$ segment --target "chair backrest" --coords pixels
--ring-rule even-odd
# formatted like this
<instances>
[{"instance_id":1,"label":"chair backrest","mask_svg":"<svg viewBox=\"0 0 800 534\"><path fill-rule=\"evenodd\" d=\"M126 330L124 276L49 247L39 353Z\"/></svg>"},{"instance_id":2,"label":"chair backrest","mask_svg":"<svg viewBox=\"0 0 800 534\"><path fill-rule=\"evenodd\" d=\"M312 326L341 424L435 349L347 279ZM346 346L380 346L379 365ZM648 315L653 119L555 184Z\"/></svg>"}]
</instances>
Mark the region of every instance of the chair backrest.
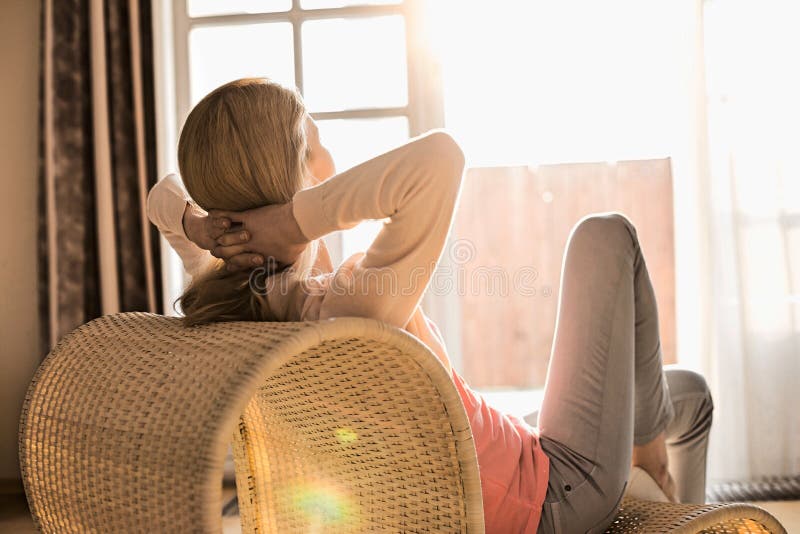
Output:
<instances>
[{"instance_id":1,"label":"chair backrest","mask_svg":"<svg viewBox=\"0 0 800 534\"><path fill-rule=\"evenodd\" d=\"M477 459L466 414L447 372L427 348L407 333L372 320L351 318L299 323L232 322L185 329L177 319L150 314L126 313L103 317L78 328L60 342L37 371L26 398L20 426L20 463L31 512L38 527L45 532L96 531L221 532L221 483L226 447L233 437L239 503L244 532L349 531L484 532Z\"/></svg>"}]
</instances>

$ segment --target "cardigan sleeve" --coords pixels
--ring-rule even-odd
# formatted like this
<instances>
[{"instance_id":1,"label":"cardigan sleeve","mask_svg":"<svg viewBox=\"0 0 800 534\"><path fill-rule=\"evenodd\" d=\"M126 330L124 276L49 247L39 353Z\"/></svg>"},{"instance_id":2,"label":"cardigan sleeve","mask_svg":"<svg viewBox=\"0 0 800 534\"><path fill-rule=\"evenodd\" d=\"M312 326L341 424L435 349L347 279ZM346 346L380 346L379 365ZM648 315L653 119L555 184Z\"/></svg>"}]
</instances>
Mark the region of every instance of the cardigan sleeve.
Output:
<instances>
[{"instance_id":1,"label":"cardigan sleeve","mask_svg":"<svg viewBox=\"0 0 800 534\"><path fill-rule=\"evenodd\" d=\"M183 226L183 214L187 204L191 199L183 187L179 177L175 174L169 174L152 187L147 197L147 214L150 221L155 225L171 246L178 254L187 273L193 277L200 273L213 258L209 251L202 249L187 238Z\"/></svg>"},{"instance_id":2,"label":"cardigan sleeve","mask_svg":"<svg viewBox=\"0 0 800 534\"><path fill-rule=\"evenodd\" d=\"M319 185L300 191L293 196L293 212L301 230L308 239L313 240L334 231L350 228L367 219L388 219L366 253L353 256L337 269L325 294L320 309L320 319L337 316L357 316L373 318L401 327L407 324L427 288L442 253L451 224L461 185L464 167L464 155L455 141L445 132L432 132L333 177Z\"/></svg>"}]
</instances>

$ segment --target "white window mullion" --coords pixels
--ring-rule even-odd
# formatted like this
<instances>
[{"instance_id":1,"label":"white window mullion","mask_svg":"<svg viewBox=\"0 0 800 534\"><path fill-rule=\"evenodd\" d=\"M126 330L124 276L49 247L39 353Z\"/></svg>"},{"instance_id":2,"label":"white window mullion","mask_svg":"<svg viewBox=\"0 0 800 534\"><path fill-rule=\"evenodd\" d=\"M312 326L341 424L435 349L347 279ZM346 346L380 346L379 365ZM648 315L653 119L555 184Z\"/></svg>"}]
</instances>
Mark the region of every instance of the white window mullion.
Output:
<instances>
[{"instance_id":1,"label":"white window mullion","mask_svg":"<svg viewBox=\"0 0 800 534\"><path fill-rule=\"evenodd\" d=\"M407 0L404 5L406 16L406 38L408 69L409 93L409 127L411 137L427 132L432 129L444 127L444 109L441 67L430 52L431 48L424 30L424 0ZM426 313L441 329L452 365L458 370L462 370L461 300L456 291L440 292L435 291L449 285L439 282L432 284L423 299L423 307ZM459 266L452 261L449 252L453 238L449 238L435 275L436 279L450 278L455 282L456 270Z\"/></svg>"},{"instance_id":2,"label":"white window mullion","mask_svg":"<svg viewBox=\"0 0 800 534\"><path fill-rule=\"evenodd\" d=\"M303 72L302 35L302 27L303 19L296 16L300 9L300 0L292 0L291 20L293 27L294 64L295 86L301 94L304 94Z\"/></svg>"},{"instance_id":3,"label":"white window mullion","mask_svg":"<svg viewBox=\"0 0 800 534\"><path fill-rule=\"evenodd\" d=\"M317 120L350 119L367 118L400 117L410 117L410 106L404 107L382 108L351 109L336 111L326 111L312 112L312 116Z\"/></svg>"},{"instance_id":4,"label":"white window mullion","mask_svg":"<svg viewBox=\"0 0 800 534\"><path fill-rule=\"evenodd\" d=\"M176 133L180 131L181 126L187 117L191 107L189 59L189 32L191 28L190 21L187 13L186 0L173 0L173 20L174 28L173 37L175 74L176 128Z\"/></svg>"},{"instance_id":5,"label":"white window mullion","mask_svg":"<svg viewBox=\"0 0 800 534\"><path fill-rule=\"evenodd\" d=\"M422 29L424 17L424 0L408 0L404 3L406 26L406 39L408 70L409 115L410 133L412 137L432 129L444 127L444 111L441 67L429 52L430 48L426 34Z\"/></svg>"}]
</instances>

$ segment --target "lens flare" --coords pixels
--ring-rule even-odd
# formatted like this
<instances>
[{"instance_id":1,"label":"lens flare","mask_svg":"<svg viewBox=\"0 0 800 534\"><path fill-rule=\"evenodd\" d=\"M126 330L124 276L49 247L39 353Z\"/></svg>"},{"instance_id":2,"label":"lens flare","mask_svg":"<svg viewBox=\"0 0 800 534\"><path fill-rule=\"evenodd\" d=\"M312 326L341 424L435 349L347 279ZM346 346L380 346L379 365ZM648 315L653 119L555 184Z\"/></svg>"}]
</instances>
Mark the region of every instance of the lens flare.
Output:
<instances>
[{"instance_id":1,"label":"lens flare","mask_svg":"<svg viewBox=\"0 0 800 534\"><path fill-rule=\"evenodd\" d=\"M318 483L312 485L307 484L296 487L292 493L292 500L295 507L303 512L310 526L323 527L325 531L342 525L346 522L350 524L357 519L356 506L340 489L330 484Z\"/></svg>"},{"instance_id":2,"label":"lens flare","mask_svg":"<svg viewBox=\"0 0 800 534\"><path fill-rule=\"evenodd\" d=\"M344 427L335 430L335 435L337 439L340 443L344 445L348 445L354 442L358 439L357 433L350 428Z\"/></svg>"}]
</instances>

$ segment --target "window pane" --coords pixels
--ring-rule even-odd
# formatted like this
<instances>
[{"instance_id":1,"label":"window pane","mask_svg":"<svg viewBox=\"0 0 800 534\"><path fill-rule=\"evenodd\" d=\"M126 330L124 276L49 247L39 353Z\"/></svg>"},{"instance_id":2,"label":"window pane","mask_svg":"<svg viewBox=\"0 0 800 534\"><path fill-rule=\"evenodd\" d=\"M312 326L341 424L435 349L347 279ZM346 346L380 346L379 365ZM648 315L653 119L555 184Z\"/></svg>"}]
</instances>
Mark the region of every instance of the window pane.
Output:
<instances>
[{"instance_id":1,"label":"window pane","mask_svg":"<svg viewBox=\"0 0 800 534\"><path fill-rule=\"evenodd\" d=\"M575 0L557 2L501 1L504 8L486 9L486 2L458 2L458 23L446 8L436 19L429 19L430 32L441 55L446 126L457 135L473 166L507 165L552 162L596 161L661 157L682 146L684 106L689 82L685 77L687 57L685 35L673 29L681 26L680 12L671 2L586 2ZM425 3L425 6L455 5L455 0Z\"/></svg>"},{"instance_id":2,"label":"window pane","mask_svg":"<svg viewBox=\"0 0 800 534\"><path fill-rule=\"evenodd\" d=\"M408 122L406 117L392 117L388 118L320 120L316 121L320 131L320 136L322 144L327 147L333 156L338 172L345 170L357 164L389 150L407 141L408 137Z\"/></svg>"},{"instance_id":3,"label":"window pane","mask_svg":"<svg viewBox=\"0 0 800 534\"><path fill-rule=\"evenodd\" d=\"M354 19L337 19L310 21L303 24L304 98L312 111L326 111L347 109L404 106L407 102L407 79L404 20L402 16L385 16L381 17Z\"/></svg>"},{"instance_id":4,"label":"window pane","mask_svg":"<svg viewBox=\"0 0 800 534\"><path fill-rule=\"evenodd\" d=\"M288 86L294 87L294 62L292 27L291 23L263 23L229 26L204 27L192 29L189 38L190 75L190 89L192 106L212 90L226 82L240 78L265 76Z\"/></svg>"},{"instance_id":5,"label":"window pane","mask_svg":"<svg viewBox=\"0 0 800 534\"><path fill-rule=\"evenodd\" d=\"M383 221L375 220L366 220L357 225L357 226L342 232L342 259L345 260L354 254L360 252L365 252L369 247L376 237L383 225Z\"/></svg>"},{"instance_id":6,"label":"window pane","mask_svg":"<svg viewBox=\"0 0 800 534\"><path fill-rule=\"evenodd\" d=\"M338 173L408 141L408 120L404 117L393 117L391 118L367 119L317 120L323 145L327 147L333 156ZM366 251L382 226L382 221L366 221L353 228L342 233L342 257L347 258L354 253Z\"/></svg>"},{"instance_id":7,"label":"window pane","mask_svg":"<svg viewBox=\"0 0 800 534\"><path fill-rule=\"evenodd\" d=\"M383 5L400 4L402 0L302 0L301 3L302 8L307 9L333 8L360 5Z\"/></svg>"},{"instance_id":8,"label":"window pane","mask_svg":"<svg viewBox=\"0 0 800 534\"><path fill-rule=\"evenodd\" d=\"M187 0L187 12L190 17L196 17L231 14L263 13L288 11L291 7L291 0Z\"/></svg>"}]
</instances>

